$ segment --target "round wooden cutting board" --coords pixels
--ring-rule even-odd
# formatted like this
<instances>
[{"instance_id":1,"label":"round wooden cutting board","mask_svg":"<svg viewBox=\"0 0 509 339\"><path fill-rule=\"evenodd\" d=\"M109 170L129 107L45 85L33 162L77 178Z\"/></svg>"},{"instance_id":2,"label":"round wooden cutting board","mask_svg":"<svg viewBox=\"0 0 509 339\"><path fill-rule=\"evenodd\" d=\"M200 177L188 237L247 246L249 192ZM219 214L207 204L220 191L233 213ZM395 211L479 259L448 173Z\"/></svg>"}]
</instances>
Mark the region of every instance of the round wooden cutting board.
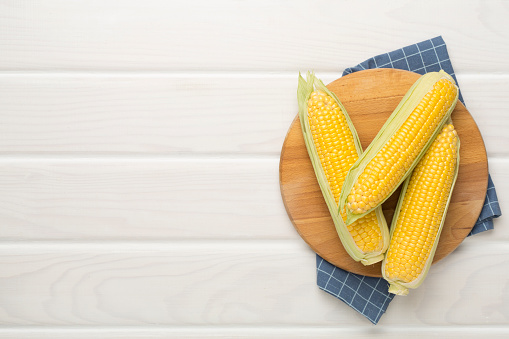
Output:
<instances>
[{"instance_id":1,"label":"round wooden cutting board","mask_svg":"<svg viewBox=\"0 0 509 339\"><path fill-rule=\"evenodd\" d=\"M351 272L369 276L381 277L381 263L365 266L351 259L341 244L315 176L303 139L298 115L290 127L282 148L280 163L280 185L282 197L288 214L299 234L314 251L326 260L335 265ZM488 178L488 167L486 150L479 130L474 120L463 104L459 101L451 116L460 139L460 166L458 176L434 260L435 263L451 253L463 240L468 234L479 216L486 194ZM331 83L327 87L336 94L345 107L358 133L363 149L367 147L398 104L406 92L421 75L412 72L392 69L371 69L350 74ZM400 190L399 188L382 206L388 225L390 225Z\"/></svg>"}]
</instances>

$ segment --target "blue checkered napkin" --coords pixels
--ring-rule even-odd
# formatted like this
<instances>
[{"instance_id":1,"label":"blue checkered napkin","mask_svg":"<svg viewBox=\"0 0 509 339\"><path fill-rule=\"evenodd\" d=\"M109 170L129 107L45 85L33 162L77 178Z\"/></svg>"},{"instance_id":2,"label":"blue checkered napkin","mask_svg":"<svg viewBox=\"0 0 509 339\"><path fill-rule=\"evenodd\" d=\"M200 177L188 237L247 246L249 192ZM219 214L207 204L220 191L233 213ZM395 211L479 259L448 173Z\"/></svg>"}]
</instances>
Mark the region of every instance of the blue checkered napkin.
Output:
<instances>
[{"instance_id":1,"label":"blue checkered napkin","mask_svg":"<svg viewBox=\"0 0 509 339\"><path fill-rule=\"evenodd\" d=\"M437 72L442 69L452 76L457 84L457 81L447 50L444 40L440 36L435 38L404 47L400 49L373 57L353 67L345 69L343 76L348 74L367 69L380 68L392 68L406 70L420 74L424 74L430 72ZM463 99L460 92L459 100L464 103Z\"/></svg>"},{"instance_id":2,"label":"blue checkered napkin","mask_svg":"<svg viewBox=\"0 0 509 339\"><path fill-rule=\"evenodd\" d=\"M381 278L367 277L351 273L336 267L317 255L317 285L323 290L335 296L368 318L373 324L377 324L380 318L395 295L388 293L388 283ZM365 61L354 67L348 68L343 72L343 76L361 70L376 68L395 68L412 71L421 74L442 69L451 75L457 81L444 41L441 36L387 53L376 56ZM501 212L493 182L489 176L488 189L484 205L478 220L469 235L473 235L493 228L493 219L500 216ZM464 103L460 92L460 100Z\"/></svg>"},{"instance_id":3,"label":"blue checkered napkin","mask_svg":"<svg viewBox=\"0 0 509 339\"><path fill-rule=\"evenodd\" d=\"M333 265L316 254L317 276L317 285L323 290L337 297L366 317L376 325L382 315L386 310L390 301L394 298L394 294L388 292L388 284L384 279L364 276L348 272Z\"/></svg>"},{"instance_id":4,"label":"blue checkered napkin","mask_svg":"<svg viewBox=\"0 0 509 339\"><path fill-rule=\"evenodd\" d=\"M488 181L488 186L487 193L482 210L478 219L468 236L473 235L489 230L493 229L493 219L501 216L501 210L499 205L495 187L492 180L489 174Z\"/></svg>"}]
</instances>

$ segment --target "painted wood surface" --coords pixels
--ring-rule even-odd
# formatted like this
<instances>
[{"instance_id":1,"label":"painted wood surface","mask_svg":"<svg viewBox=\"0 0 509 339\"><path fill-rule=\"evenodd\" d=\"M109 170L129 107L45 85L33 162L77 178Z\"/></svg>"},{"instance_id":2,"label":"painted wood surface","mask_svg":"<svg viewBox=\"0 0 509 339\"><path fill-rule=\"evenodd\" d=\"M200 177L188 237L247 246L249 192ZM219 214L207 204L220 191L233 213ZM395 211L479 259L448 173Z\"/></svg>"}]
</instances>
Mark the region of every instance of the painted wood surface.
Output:
<instances>
[{"instance_id":1,"label":"painted wood surface","mask_svg":"<svg viewBox=\"0 0 509 339\"><path fill-rule=\"evenodd\" d=\"M238 71L253 70L265 72L296 71L302 70L331 71L341 70L377 54L440 35L446 39L457 72L507 72L509 68L505 57L509 51L509 22L502 19L509 11L506 0L483 1L473 0L464 2L431 0L419 5L410 0L399 0L358 2L326 0L321 2L282 0L274 4L271 0L255 1L218 0L212 2L200 0L191 3L156 0L127 0L120 2L115 0L23 2L8 0L2 2L0 10L2 14L0 43L3 52L0 56L1 69L8 71L28 70L141 71L159 72L202 71Z\"/></svg>"},{"instance_id":2,"label":"painted wood surface","mask_svg":"<svg viewBox=\"0 0 509 339\"><path fill-rule=\"evenodd\" d=\"M278 183L279 154L287 131L297 111L296 90L298 71L314 70L327 83L338 78L343 70L372 56L439 35L445 39L466 105L477 123L486 144L489 166L504 212L509 190L508 113L509 1L428 1L422 4L404 0L354 2L348 1L205 1L181 2L157 0L24 2L9 0L0 3L0 338L195 338L218 337L347 338L396 337L504 338L509 335L508 282L509 228L503 217L495 222L496 230L467 239L447 259L435 264L425 283L408 297L395 300L376 327L338 300L316 288L315 256L294 229L283 206Z\"/></svg>"},{"instance_id":3,"label":"painted wood surface","mask_svg":"<svg viewBox=\"0 0 509 339\"><path fill-rule=\"evenodd\" d=\"M4 292L0 297L0 312L3 326L143 326L150 325L173 326L272 326L282 327L317 326L322 327L349 326L370 327L363 317L338 300L315 287L315 255L302 241L274 241L254 242L241 240L208 242L189 241L161 242L123 242L94 244L78 242L30 244L13 243L0 246L2 258L1 287ZM506 325L507 273L503 268L509 264L508 245L504 242L486 242L469 239L446 259L432 267L425 282L425 287L414 290L408 297L395 299L379 325L402 326L401 319L415 326ZM472 290L489 282L489 291Z\"/></svg>"},{"instance_id":4,"label":"painted wood surface","mask_svg":"<svg viewBox=\"0 0 509 339\"><path fill-rule=\"evenodd\" d=\"M216 73L139 73L135 74L115 73L72 73L40 73L2 74L0 78L0 110L5 113L0 116L0 154L19 156L27 154L54 154L74 156L97 155L111 156L124 155L204 155L239 156L248 155L279 156L286 133L297 112L296 92L297 72L287 72L276 74L262 72ZM509 156L509 148L500 146L509 143L509 122L504 119L509 102L509 74L459 74L458 81L469 111L480 128L489 155ZM327 84L340 77L341 73L339 67L337 71L316 74Z\"/></svg>"}]
</instances>

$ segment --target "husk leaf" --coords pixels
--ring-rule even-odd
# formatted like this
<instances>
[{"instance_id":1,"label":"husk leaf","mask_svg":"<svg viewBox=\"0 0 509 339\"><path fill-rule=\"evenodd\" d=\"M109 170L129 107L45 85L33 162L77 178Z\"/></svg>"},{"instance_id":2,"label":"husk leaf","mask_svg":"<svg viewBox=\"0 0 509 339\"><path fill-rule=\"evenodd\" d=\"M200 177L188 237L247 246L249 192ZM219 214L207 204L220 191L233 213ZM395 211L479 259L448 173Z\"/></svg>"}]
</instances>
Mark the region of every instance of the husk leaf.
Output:
<instances>
[{"instance_id":1,"label":"husk leaf","mask_svg":"<svg viewBox=\"0 0 509 339\"><path fill-rule=\"evenodd\" d=\"M298 99L299 113L300 122L306 147L321 190L329 210L339 237L346 251L355 261L359 261L365 265L369 265L381 261L389 243L389 231L384 217L381 208L376 210L377 219L381 229L383 244L381 251L371 252L364 252L357 246L341 217L331 189L324 172L315 146L313 140L308 119L308 111L307 106L310 95L314 90L321 90L333 98L341 109L346 119L348 125L353 135L355 147L359 156L362 152L361 144L353 124L348 115L345 108L335 94L330 91L313 73L307 72L307 81L299 74L297 95Z\"/></svg>"},{"instance_id":2,"label":"husk leaf","mask_svg":"<svg viewBox=\"0 0 509 339\"><path fill-rule=\"evenodd\" d=\"M451 187L441 221L435 241L432 247L431 252L424 266L424 268L418 277L413 281L409 283L399 280L392 280L385 276L385 269L386 259L382 263L382 274L385 280L386 280L390 283L389 292L398 295L408 295L408 289L415 289L421 285L427 275L432 263L439 241L440 236L446 219L446 216L458 174L460 159L460 141L459 136L457 136L456 165L455 163L454 175ZM407 189L411 176L409 176L405 181L398 201L391 225L390 236L392 238L395 228L395 227ZM446 123L452 124L450 117Z\"/></svg>"},{"instance_id":3,"label":"husk leaf","mask_svg":"<svg viewBox=\"0 0 509 339\"><path fill-rule=\"evenodd\" d=\"M443 78L447 79L455 84L454 79L447 73L442 70L439 72L433 72L427 73L418 79L407 92L396 108L368 147L356 162L352 166L345 180L342 188L338 206L339 210L345 209L348 196L354 185L357 179L371 160L392 136L401 126L419 103L424 95L430 91L435 83ZM405 174L386 197L375 207L362 214L354 214L346 207L347 214L346 223L348 225L369 213L374 209L378 207L390 197L398 187L410 174L419 161L425 153L446 122L449 118L456 105L459 94L458 88L453 103L430 138Z\"/></svg>"}]
</instances>

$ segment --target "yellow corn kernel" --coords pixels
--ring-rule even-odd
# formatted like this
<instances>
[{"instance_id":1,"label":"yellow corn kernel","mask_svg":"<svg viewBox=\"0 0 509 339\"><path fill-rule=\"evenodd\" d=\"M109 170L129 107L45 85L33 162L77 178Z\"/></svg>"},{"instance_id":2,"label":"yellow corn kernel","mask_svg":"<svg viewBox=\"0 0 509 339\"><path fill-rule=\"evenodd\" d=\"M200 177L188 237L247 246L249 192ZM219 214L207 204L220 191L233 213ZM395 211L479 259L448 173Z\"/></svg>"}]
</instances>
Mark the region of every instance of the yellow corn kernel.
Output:
<instances>
[{"instance_id":1,"label":"yellow corn kernel","mask_svg":"<svg viewBox=\"0 0 509 339\"><path fill-rule=\"evenodd\" d=\"M404 295L408 292L408 288L417 288L424 278L433 259L453 187L457 174L457 168L459 160L459 139L453 125L449 122L441 131L414 170L402 192L397 208L391 231L391 241L382 268L383 277L391 283L389 292Z\"/></svg>"},{"instance_id":2,"label":"yellow corn kernel","mask_svg":"<svg viewBox=\"0 0 509 339\"><path fill-rule=\"evenodd\" d=\"M431 90L427 93L398 130L369 162L364 170L366 175L360 174L348 196L347 208L354 214L362 214L386 200L389 194L394 191L406 174L453 104L457 89L453 83L446 79L438 80ZM372 202L368 205L360 205L357 197Z\"/></svg>"},{"instance_id":3,"label":"yellow corn kernel","mask_svg":"<svg viewBox=\"0 0 509 339\"><path fill-rule=\"evenodd\" d=\"M347 227L344 221L345 209L339 214L338 203L344 181L352 165L358 159L362 149L354 127L345 109L337 97L312 73L308 73L306 82L300 75L297 93L299 108L299 116L306 147L321 190L342 244L347 252L355 261L359 261L366 266L382 260L389 241L389 232L381 208L374 209L372 213L365 216ZM359 203L361 206L368 205L369 201L360 199Z\"/></svg>"},{"instance_id":4,"label":"yellow corn kernel","mask_svg":"<svg viewBox=\"0 0 509 339\"><path fill-rule=\"evenodd\" d=\"M356 149L353 135L349 128L347 121L343 113L337 106L333 98L323 92L318 90L311 93L310 99L308 101L308 117L313 141L319 156L320 162L334 197L336 204L338 203L342 185L348 171L352 165L359 157ZM347 226L349 231L358 247L365 252L380 251L383 245L381 230L375 212L373 212ZM363 207L366 203L361 200L359 203ZM342 214L343 220L347 217L344 211Z\"/></svg>"},{"instance_id":5,"label":"yellow corn kernel","mask_svg":"<svg viewBox=\"0 0 509 339\"><path fill-rule=\"evenodd\" d=\"M458 97L458 90L452 77L443 71L428 73L420 77L407 92L372 142L352 166L344 181L338 205L338 211L346 210L346 217L345 224L349 224L366 215L380 206L408 176L427 150L445 122L450 116L456 104Z\"/></svg>"},{"instance_id":6,"label":"yellow corn kernel","mask_svg":"<svg viewBox=\"0 0 509 339\"><path fill-rule=\"evenodd\" d=\"M364 252L368 252L381 251L384 245L383 240L382 234L381 227L378 221L377 216L375 212L372 212L361 218L346 227L354 239L357 246ZM346 213L343 211L340 216L345 220L346 218Z\"/></svg>"}]
</instances>

